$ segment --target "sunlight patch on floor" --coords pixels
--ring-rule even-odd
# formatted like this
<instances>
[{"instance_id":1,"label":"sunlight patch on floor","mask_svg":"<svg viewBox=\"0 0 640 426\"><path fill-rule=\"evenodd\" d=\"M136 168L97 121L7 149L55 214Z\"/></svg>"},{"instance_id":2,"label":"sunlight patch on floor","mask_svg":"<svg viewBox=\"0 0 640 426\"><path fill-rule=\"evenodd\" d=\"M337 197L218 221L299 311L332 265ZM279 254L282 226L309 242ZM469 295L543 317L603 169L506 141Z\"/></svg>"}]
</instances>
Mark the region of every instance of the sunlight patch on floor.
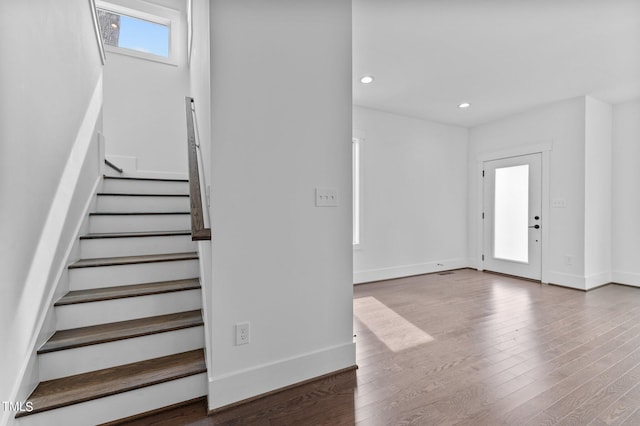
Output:
<instances>
[{"instance_id":1,"label":"sunlight patch on floor","mask_svg":"<svg viewBox=\"0 0 640 426\"><path fill-rule=\"evenodd\" d=\"M433 341L434 338L401 316L374 297L368 297L358 298L354 300L354 315L382 342L391 350L395 352L400 351Z\"/></svg>"}]
</instances>

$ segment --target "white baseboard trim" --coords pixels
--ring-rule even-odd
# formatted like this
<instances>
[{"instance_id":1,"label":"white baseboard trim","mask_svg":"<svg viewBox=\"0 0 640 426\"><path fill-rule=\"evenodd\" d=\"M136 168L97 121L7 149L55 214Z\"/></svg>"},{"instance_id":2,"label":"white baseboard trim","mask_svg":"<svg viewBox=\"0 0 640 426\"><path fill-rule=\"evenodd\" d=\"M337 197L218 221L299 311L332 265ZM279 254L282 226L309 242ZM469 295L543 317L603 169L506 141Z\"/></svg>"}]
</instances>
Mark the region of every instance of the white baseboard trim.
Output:
<instances>
[{"instance_id":1,"label":"white baseboard trim","mask_svg":"<svg viewBox=\"0 0 640 426\"><path fill-rule=\"evenodd\" d=\"M473 269L475 269L481 271L483 270L483 266L480 264L483 263L473 258L468 258L466 267Z\"/></svg>"},{"instance_id":2,"label":"white baseboard trim","mask_svg":"<svg viewBox=\"0 0 640 426\"><path fill-rule=\"evenodd\" d=\"M588 290L592 289L608 284L612 282L612 272L602 272L597 274L592 274L585 277L585 289Z\"/></svg>"},{"instance_id":3,"label":"white baseboard trim","mask_svg":"<svg viewBox=\"0 0 640 426\"><path fill-rule=\"evenodd\" d=\"M123 173L119 173L116 171L109 168L105 169L107 174L111 176L134 177L138 178L161 179L188 179L188 172L157 171L153 170L139 170L137 167L137 157L130 156L110 155L106 155L106 159L122 169L123 169Z\"/></svg>"},{"instance_id":4,"label":"white baseboard trim","mask_svg":"<svg viewBox=\"0 0 640 426\"><path fill-rule=\"evenodd\" d=\"M586 284L585 277L578 275L554 271L549 271L543 274L543 282L546 282L550 284L562 286L582 290L587 290Z\"/></svg>"},{"instance_id":5,"label":"white baseboard trim","mask_svg":"<svg viewBox=\"0 0 640 426\"><path fill-rule=\"evenodd\" d=\"M213 410L222 407L317 377L350 367L355 365L355 343L348 343L278 361L223 375L215 376L209 381L209 409Z\"/></svg>"},{"instance_id":6,"label":"white baseboard trim","mask_svg":"<svg viewBox=\"0 0 640 426\"><path fill-rule=\"evenodd\" d=\"M612 282L631 286L640 287L640 273L636 273L623 271L614 271L612 275Z\"/></svg>"},{"instance_id":7,"label":"white baseboard trim","mask_svg":"<svg viewBox=\"0 0 640 426\"><path fill-rule=\"evenodd\" d=\"M391 279L436 272L455 269L465 268L469 266L469 262L467 258L457 258L416 264L396 266L392 267L359 271L355 271L353 275L354 284Z\"/></svg>"}]
</instances>

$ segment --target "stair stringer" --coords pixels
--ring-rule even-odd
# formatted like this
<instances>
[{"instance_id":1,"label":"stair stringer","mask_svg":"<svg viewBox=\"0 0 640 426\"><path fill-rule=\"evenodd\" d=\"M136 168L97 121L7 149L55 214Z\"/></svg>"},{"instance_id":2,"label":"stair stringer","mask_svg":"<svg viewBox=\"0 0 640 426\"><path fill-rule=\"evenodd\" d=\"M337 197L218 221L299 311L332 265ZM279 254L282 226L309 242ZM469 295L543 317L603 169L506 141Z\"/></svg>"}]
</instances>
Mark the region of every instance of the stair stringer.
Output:
<instances>
[{"instance_id":1,"label":"stair stringer","mask_svg":"<svg viewBox=\"0 0 640 426\"><path fill-rule=\"evenodd\" d=\"M198 250L200 274L200 279L203 317L204 321L204 341L205 345L204 349L205 361L207 369L207 389L210 389L213 379L213 372L211 354L212 356L212 347L211 330L212 318L210 308L210 299L212 292L213 279L212 272L212 240L198 241ZM207 400L207 408L209 406Z\"/></svg>"},{"instance_id":2,"label":"stair stringer","mask_svg":"<svg viewBox=\"0 0 640 426\"><path fill-rule=\"evenodd\" d=\"M98 174L89 196L86 200L80 216L82 220L78 221L71 234L70 242L64 250L64 255L55 270L55 278L51 281L54 283L43 300L37 322L36 330L31 340L29 358L24 362L18 388L16 394L15 401L25 401L38 384L40 375L40 364L38 359L37 350L55 333L57 320L54 305L55 301L69 290L69 272L67 268L68 264L79 258L80 246L79 237L89 229L89 213L94 210L97 202L97 193L102 189L103 183L102 176ZM7 418L7 426L15 425L16 420L12 414Z\"/></svg>"},{"instance_id":3,"label":"stair stringer","mask_svg":"<svg viewBox=\"0 0 640 426\"><path fill-rule=\"evenodd\" d=\"M42 322L42 327L27 367L27 373L20 392L21 400L28 401L27 397L38 383L38 379L43 380L40 373L42 362L38 361L37 350L56 330L55 325L57 321L54 303L70 290L71 284L69 265L82 258L81 235L90 233L90 213L96 210L98 194L104 190L105 176L98 179L94 185L92 195L84 208L83 219L76 228L74 233L75 237L68 248L61 266L57 282L52 291L48 300L45 318ZM41 424L49 424L47 419L57 419L64 418L63 412L74 413L83 412L87 406L94 406L100 402L94 402L88 405L81 403L77 404L79 412L73 408L57 409L16 419L11 416L9 424ZM208 356L210 347L207 329L210 322L206 304L208 291L204 289L204 282L210 282L210 268L204 267L201 261L197 259L200 279L203 284L201 298L204 323L204 341L200 344L205 347L205 361L206 367L210 365ZM207 373L197 375L202 378L202 387L198 378L192 377L181 382L197 383L197 395L187 392L185 396L199 396L206 395L209 367ZM199 258L211 261L211 251L210 242L206 242L207 245L198 244L198 250ZM111 401L121 401L127 397L110 397L104 399L107 404ZM118 410L118 417L124 417L120 414L136 414L135 409L130 407L131 411L128 409L121 413ZM146 406L152 408L159 408L150 404L140 404L141 410ZM144 394L137 390L136 394ZM136 398L144 399L143 395ZM110 420L105 417L101 420ZM158 394L154 390L153 394ZM194 349L190 347L186 349Z\"/></svg>"}]
</instances>

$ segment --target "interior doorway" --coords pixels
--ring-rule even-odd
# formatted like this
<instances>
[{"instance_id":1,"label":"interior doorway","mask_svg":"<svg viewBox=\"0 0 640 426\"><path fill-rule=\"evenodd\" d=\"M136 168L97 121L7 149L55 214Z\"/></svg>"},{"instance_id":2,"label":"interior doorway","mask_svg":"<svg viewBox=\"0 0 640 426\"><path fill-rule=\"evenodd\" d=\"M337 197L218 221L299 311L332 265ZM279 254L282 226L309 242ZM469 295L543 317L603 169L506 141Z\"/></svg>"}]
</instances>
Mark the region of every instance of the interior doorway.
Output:
<instances>
[{"instance_id":1,"label":"interior doorway","mask_svg":"<svg viewBox=\"0 0 640 426\"><path fill-rule=\"evenodd\" d=\"M483 269L537 280L541 280L542 252L542 230L544 223L542 216L542 154L537 153L486 161L483 164Z\"/></svg>"}]
</instances>

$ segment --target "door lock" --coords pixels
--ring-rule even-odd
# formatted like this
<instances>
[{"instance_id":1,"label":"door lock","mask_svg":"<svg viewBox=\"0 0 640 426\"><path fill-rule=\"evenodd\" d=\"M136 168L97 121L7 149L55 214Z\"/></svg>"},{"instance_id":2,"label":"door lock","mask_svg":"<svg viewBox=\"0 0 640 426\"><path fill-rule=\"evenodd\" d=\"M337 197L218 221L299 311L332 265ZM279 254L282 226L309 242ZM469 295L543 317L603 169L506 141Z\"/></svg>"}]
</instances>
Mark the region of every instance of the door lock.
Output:
<instances>
[{"instance_id":1,"label":"door lock","mask_svg":"<svg viewBox=\"0 0 640 426\"><path fill-rule=\"evenodd\" d=\"M541 226L537 224L535 225L529 226L529 228L539 229L540 227Z\"/></svg>"}]
</instances>

